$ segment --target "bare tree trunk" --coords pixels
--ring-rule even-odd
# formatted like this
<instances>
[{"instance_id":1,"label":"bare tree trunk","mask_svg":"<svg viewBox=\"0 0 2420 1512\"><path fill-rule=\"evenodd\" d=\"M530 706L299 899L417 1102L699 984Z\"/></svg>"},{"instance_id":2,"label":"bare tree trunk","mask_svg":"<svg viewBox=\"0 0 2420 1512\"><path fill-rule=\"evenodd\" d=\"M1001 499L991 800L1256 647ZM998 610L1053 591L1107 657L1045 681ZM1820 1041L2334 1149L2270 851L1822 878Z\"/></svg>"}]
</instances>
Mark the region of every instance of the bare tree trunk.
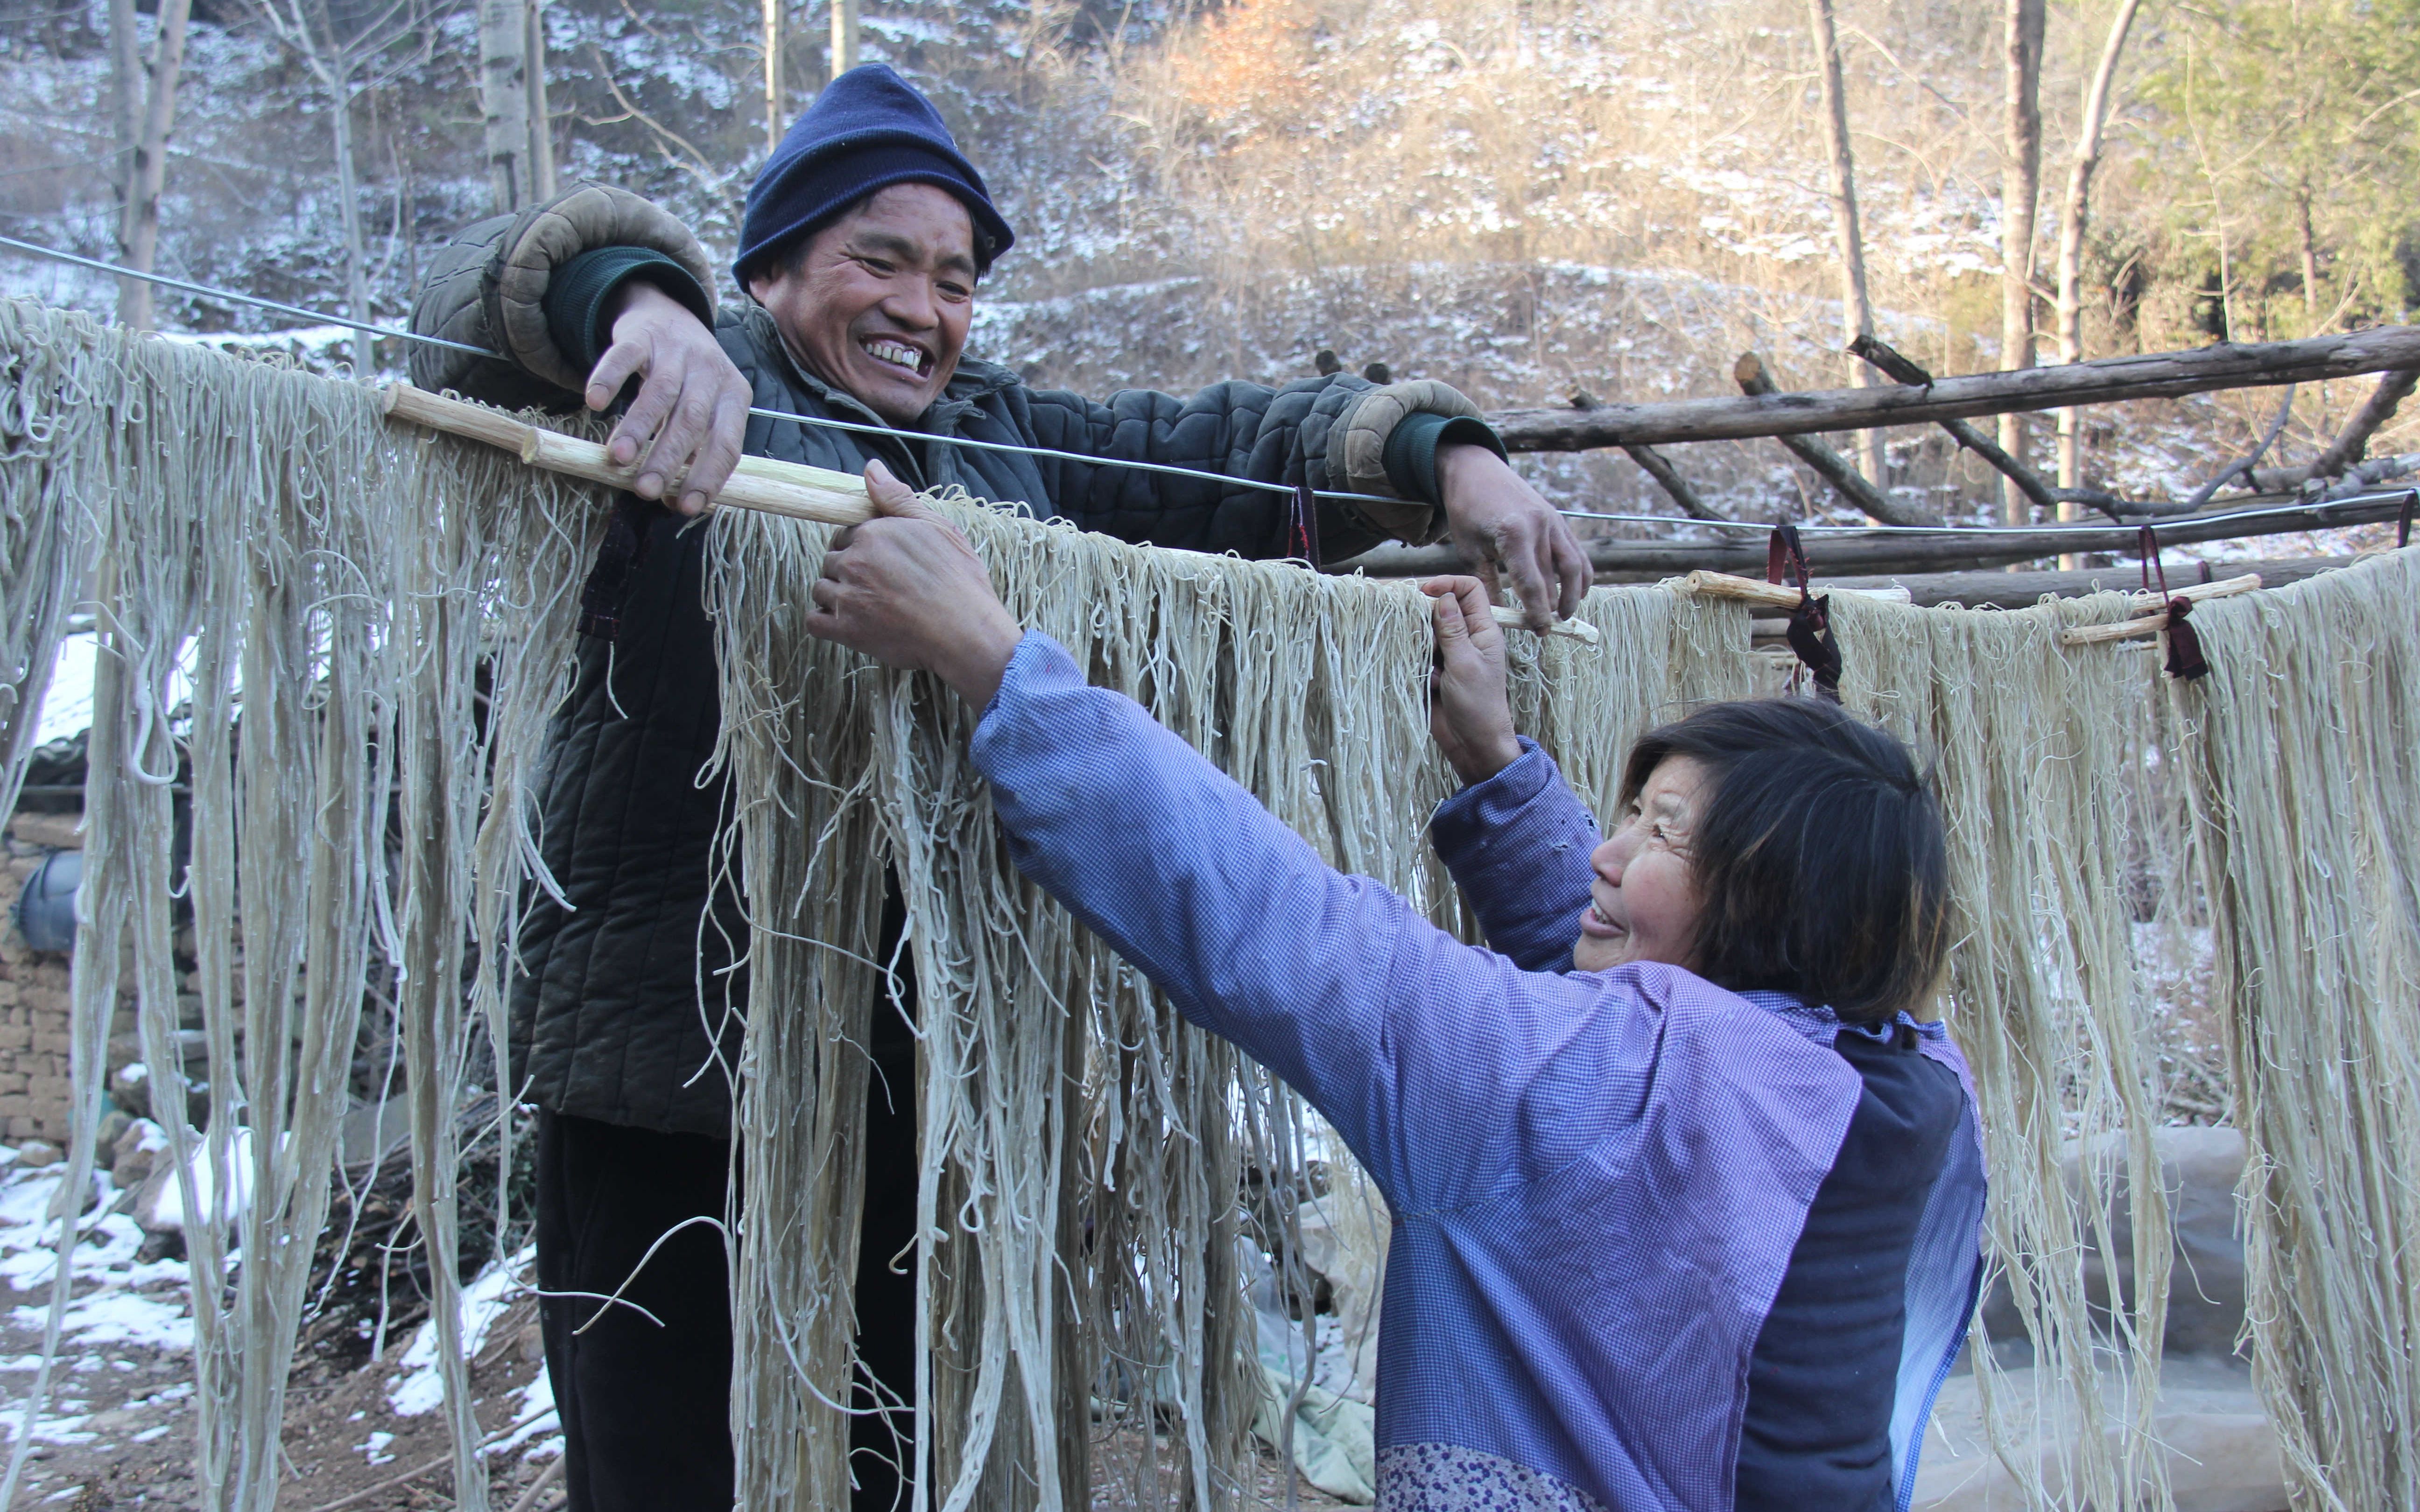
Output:
<instances>
[{"instance_id":1,"label":"bare tree trunk","mask_svg":"<svg viewBox=\"0 0 2420 1512\"><path fill-rule=\"evenodd\" d=\"M830 74L834 78L859 65L859 0L830 0Z\"/></svg>"},{"instance_id":2,"label":"bare tree trunk","mask_svg":"<svg viewBox=\"0 0 2420 1512\"><path fill-rule=\"evenodd\" d=\"M121 255L127 267L150 272L156 262L161 196L163 193L167 138L173 126L190 13L190 0L162 0L147 89L131 0L114 0L112 8L113 91L124 155L121 180ZM154 324L153 285L137 279L119 279L118 317L129 329L150 330Z\"/></svg>"},{"instance_id":3,"label":"bare tree trunk","mask_svg":"<svg viewBox=\"0 0 2420 1512\"><path fill-rule=\"evenodd\" d=\"M143 119L145 71L134 0L109 0L109 29L114 149L110 179L117 197L122 254L127 209L133 198L132 164ZM138 281L120 279L119 313L122 321L126 316L129 301L136 288L148 288Z\"/></svg>"},{"instance_id":4,"label":"bare tree trunk","mask_svg":"<svg viewBox=\"0 0 2420 1512\"><path fill-rule=\"evenodd\" d=\"M762 0L762 22L764 66L763 91L765 116L766 147L768 157L778 146L784 127L782 81L783 73L784 23L783 0Z\"/></svg>"},{"instance_id":5,"label":"bare tree trunk","mask_svg":"<svg viewBox=\"0 0 2420 1512\"><path fill-rule=\"evenodd\" d=\"M484 148L488 159L493 209L502 212L516 210L532 202L536 185L531 162L532 123L530 119L531 94L526 77L528 25L526 0L479 0L482 104L484 116Z\"/></svg>"},{"instance_id":6,"label":"bare tree trunk","mask_svg":"<svg viewBox=\"0 0 2420 1512\"><path fill-rule=\"evenodd\" d=\"M529 178L532 199L540 202L551 198L555 192L555 166L551 132L551 115L547 97L547 54L543 18L546 0L525 0L524 73L529 110Z\"/></svg>"},{"instance_id":7,"label":"bare tree trunk","mask_svg":"<svg viewBox=\"0 0 2420 1512\"><path fill-rule=\"evenodd\" d=\"M2297 194L2299 249L2303 282L2303 296L2306 316L2305 335L2317 334L2318 266L2315 231L2312 216L2312 192L2306 184Z\"/></svg>"},{"instance_id":8,"label":"bare tree trunk","mask_svg":"<svg viewBox=\"0 0 2420 1512\"><path fill-rule=\"evenodd\" d=\"M2061 221L2055 311L2057 355L2061 364L2081 360L2081 263L2089 220L2089 189L2097 168L2116 70L2141 0L2119 0L2096 70L2086 89ZM2057 477L2060 487L2071 489L2082 487L2078 410L2069 408L2057 411ZM2071 499L2061 502L2056 513L2062 521L2081 518L2084 507Z\"/></svg>"},{"instance_id":9,"label":"bare tree trunk","mask_svg":"<svg viewBox=\"0 0 2420 1512\"><path fill-rule=\"evenodd\" d=\"M353 320L366 322L372 318L365 274L365 253L358 206L358 178L353 148L350 112L352 94L350 69L341 66L326 77L332 102L331 116L339 185L341 220L345 247L349 314ZM354 332L354 365L356 378L367 378L376 373L374 340L366 332Z\"/></svg>"},{"instance_id":10,"label":"bare tree trunk","mask_svg":"<svg viewBox=\"0 0 2420 1512\"><path fill-rule=\"evenodd\" d=\"M2003 249L2003 306L2002 367L2009 371L2035 365L2035 312L2031 278L2040 178L2041 131L2039 99L2046 0L2006 0L2007 134L2002 202ZM2018 416L2002 416L1998 440L2003 450L2022 464L2026 460L2025 436ZM2025 524L2029 514L2026 498L2012 482L2002 482L2004 517L2009 524Z\"/></svg>"},{"instance_id":11,"label":"bare tree trunk","mask_svg":"<svg viewBox=\"0 0 2420 1512\"><path fill-rule=\"evenodd\" d=\"M1829 153L1832 212L1843 285L1842 347L1853 345L1858 337L1875 335L1862 250L1862 239L1841 66L1832 0L1808 0L1809 23L1817 52ZM1862 433L1859 440L1867 475L1878 489L1887 487L1883 433L1876 429ZM1853 381L1862 388L1874 380L1864 363L1854 369Z\"/></svg>"}]
</instances>

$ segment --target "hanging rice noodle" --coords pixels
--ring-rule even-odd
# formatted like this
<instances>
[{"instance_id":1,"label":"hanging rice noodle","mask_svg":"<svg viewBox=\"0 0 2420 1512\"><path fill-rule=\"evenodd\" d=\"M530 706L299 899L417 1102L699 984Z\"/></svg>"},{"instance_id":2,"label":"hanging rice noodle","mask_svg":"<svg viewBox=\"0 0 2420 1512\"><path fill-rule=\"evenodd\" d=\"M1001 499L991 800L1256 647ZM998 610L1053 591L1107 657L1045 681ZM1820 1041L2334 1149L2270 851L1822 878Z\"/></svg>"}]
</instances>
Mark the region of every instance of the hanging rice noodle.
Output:
<instances>
[{"instance_id":1,"label":"hanging rice noodle","mask_svg":"<svg viewBox=\"0 0 2420 1512\"><path fill-rule=\"evenodd\" d=\"M575 599L605 517L604 491L384 421L369 391L0 301L0 796L13 795L69 603L93 581L101 633L73 993L76 1126L67 1192L88 1183L111 1018L131 995L175 1161L210 1172L184 1199L195 1311L197 1475L205 1506L267 1512L276 1492L283 1394L331 1178L354 1035L370 973L391 968L408 1047L414 1168L459 1506L488 1505L457 1322L458 1112L476 1087L503 1084L504 1008L521 909L542 874L529 801L570 671ZM2410 734L2420 720L2419 557L2410 553L2195 611L2214 674L2168 690L2143 645L2061 646L2060 629L2130 615L2119 594L1999 614L1834 598L1849 706L1908 738L1939 774L1961 927L1945 1007L1976 1071L1993 1191L1988 1242L2035 1362L2024 1377L1975 1351L2002 1455L2038 1505L2166 1505L2155 1410L2171 1236L2150 1140L2161 1100L2140 932L2208 924L2245 1133L2257 1364L2304 1504L2361 1508L2420 1501L2415 1414L2412 1085L2420 1085L2420 786ZM889 1262L915 1277L921 1323L912 1421L921 1508L1078 1508L1110 1473L1145 1506L1235 1505L1263 1381L1240 1244L1296 1254L1295 1210L1342 1151L1283 1087L1203 1033L1016 873L965 746L976 713L928 677L887 671L803 631L826 529L725 510L706 524L730 808L714 853L752 1005L735 1079L734 1409L742 1505L819 1509L845 1499L865 1109L876 1014L911 1011L917 1030L919 1242ZM1427 736L1428 608L1409 586L1122 544L954 501L1011 609L1222 766L1337 866L1379 879L1450 929L1469 928L1422 834L1450 780ZM1514 637L1516 712L1601 812L1643 727L1751 687L1747 609L1668 587L1600 589L1581 607L1601 645ZM190 900L211 1084L202 1129L180 1098L172 905ZM876 960L887 877L908 918L900 958ZM171 850L178 786L191 789L191 858ZM2133 1278L2114 1310L2087 1296L2093 1271ZM46 1363L72 1285L63 1264L54 1281ZM2081 1191L2059 1174L2067 1147L2085 1150Z\"/></svg>"}]
</instances>

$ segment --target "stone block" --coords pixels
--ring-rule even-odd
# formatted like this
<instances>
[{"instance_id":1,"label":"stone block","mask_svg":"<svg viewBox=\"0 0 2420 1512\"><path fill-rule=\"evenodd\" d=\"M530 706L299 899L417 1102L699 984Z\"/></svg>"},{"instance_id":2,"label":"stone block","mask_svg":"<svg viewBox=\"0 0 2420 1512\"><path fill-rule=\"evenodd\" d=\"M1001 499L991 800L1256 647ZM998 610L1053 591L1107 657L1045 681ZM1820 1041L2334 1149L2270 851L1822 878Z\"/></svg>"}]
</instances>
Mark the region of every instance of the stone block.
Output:
<instances>
[{"instance_id":1,"label":"stone block","mask_svg":"<svg viewBox=\"0 0 2420 1512\"><path fill-rule=\"evenodd\" d=\"M83 838L79 831L82 816L74 814L20 812L9 822L8 830L13 838L27 844L63 850L81 849Z\"/></svg>"},{"instance_id":2,"label":"stone block","mask_svg":"<svg viewBox=\"0 0 2420 1512\"><path fill-rule=\"evenodd\" d=\"M30 1048L35 1035L30 1026L18 1024L0 1025L0 1051L15 1052Z\"/></svg>"}]
</instances>

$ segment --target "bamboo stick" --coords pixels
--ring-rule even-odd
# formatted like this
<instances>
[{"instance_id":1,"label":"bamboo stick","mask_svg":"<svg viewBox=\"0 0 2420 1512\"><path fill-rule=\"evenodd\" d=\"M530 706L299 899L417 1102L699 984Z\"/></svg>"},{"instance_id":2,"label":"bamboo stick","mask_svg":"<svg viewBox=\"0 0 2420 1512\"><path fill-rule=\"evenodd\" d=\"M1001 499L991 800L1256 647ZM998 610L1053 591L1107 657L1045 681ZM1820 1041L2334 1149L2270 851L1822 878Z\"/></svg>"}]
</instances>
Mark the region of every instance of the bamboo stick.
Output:
<instances>
[{"instance_id":1,"label":"bamboo stick","mask_svg":"<svg viewBox=\"0 0 2420 1512\"><path fill-rule=\"evenodd\" d=\"M2073 646L2136 639L2163 632L2167 626L2168 615L2163 607L2157 612L2123 622L2071 628L2061 633L2061 645ZM2181 598L2197 603L2207 599L2232 596L2260 589L2263 579L2256 573L2176 590L2164 598L2155 592L2134 594L2137 608L2164 606L2168 599Z\"/></svg>"},{"instance_id":2,"label":"bamboo stick","mask_svg":"<svg viewBox=\"0 0 2420 1512\"><path fill-rule=\"evenodd\" d=\"M532 466L626 489L636 476L636 469L613 465L602 445L527 424L492 408L424 391L407 383L394 383L384 389L385 412L393 418L511 451ZM862 480L851 474L749 455L741 459L733 475L709 507L729 505L819 523L852 526L872 517Z\"/></svg>"},{"instance_id":3,"label":"bamboo stick","mask_svg":"<svg viewBox=\"0 0 2420 1512\"><path fill-rule=\"evenodd\" d=\"M1600 634L1593 625L1575 619L1557 621L1544 634L1575 640L1592 647L1600 643ZM1503 606L1492 606L1491 614L1497 625L1509 628L1526 628L1526 620L1521 610Z\"/></svg>"},{"instance_id":4,"label":"bamboo stick","mask_svg":"<svg viewBox=\"0 0 2420 1512\"><path fill-rule=\"evenodd\" d=\"M525 463L549 471L618 487L628 487L637 470L613 465L603 445L521 422L502 410L397 382L383 390L384 409L389 418L472 440L515 453ZM847 473L757 456L744 456L708 508L727 505L814 522L847 526L871 518L871 503L861 478ZM1545 632L1596 645L1600 638L1594 626L1575 619L1558 622ZM1499 607L1494 612L1498 625L1520 629L1527 625L1519 610Z\"/></svg>"},{"instance_id":5,"label":"bamboo stick","mask_svg":"<svg viewBox=\"0 0 2420 1512\"><path fill-rule=\"evenodd\" d=\"M1714 571L1702 570L1689 572L1683 580L1685 590L1703 594L1744 601L1755 607L1795 610L1801 601L1802 592L1798 587L1770 582ZM1911 597L1905 588L1838 588L1817 585L1817 592L1844 592L1882 600L1904 603Z\"/></svg>"}]
</instances>

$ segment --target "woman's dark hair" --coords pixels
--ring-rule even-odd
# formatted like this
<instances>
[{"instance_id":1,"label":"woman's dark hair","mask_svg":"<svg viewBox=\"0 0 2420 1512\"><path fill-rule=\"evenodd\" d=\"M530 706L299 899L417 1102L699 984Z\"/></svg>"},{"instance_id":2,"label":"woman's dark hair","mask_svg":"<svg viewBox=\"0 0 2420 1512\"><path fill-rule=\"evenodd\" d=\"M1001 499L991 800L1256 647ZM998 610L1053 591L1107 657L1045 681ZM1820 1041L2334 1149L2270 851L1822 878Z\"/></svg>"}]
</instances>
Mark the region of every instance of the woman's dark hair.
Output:
<instances>
[{"instance_id":1,"label":"woman's dark hair","mask_svg":"<svg viewBox=\"0 0 2420 1512\"><path fill-rule=\"evenodd\" d=\"M1714 704L1644 734L1629 754L1621 795L1625 807L1637 798L1656 767L1669 757L1689 757L1705 768L1708 787L1688 844L1700 903L1695 969L1706 980L1730 990L1779 990L1828 1006L1845 1021L1877 1021L1918 1005L1938 984L1947 956L1949 912L1947 859L1942 819L1930 784L1902 743L1827 702L1773 698Z\"/></svg>"}]
</instances>

